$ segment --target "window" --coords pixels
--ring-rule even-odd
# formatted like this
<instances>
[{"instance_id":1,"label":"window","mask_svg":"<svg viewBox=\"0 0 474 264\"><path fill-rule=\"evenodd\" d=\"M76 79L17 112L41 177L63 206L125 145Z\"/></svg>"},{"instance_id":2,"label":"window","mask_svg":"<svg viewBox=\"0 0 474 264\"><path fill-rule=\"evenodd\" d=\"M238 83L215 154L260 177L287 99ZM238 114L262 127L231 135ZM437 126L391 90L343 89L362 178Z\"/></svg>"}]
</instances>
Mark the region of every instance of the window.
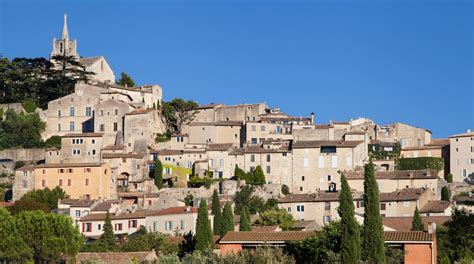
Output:
<instances>
[{"instance_id":1,"label":"window","mask_svg":"<svg viewBox=\"0 0 474 264\"><path fill-rule=\"evenodd\" d=\"M100 116L103 116L104 114L103 110L100 110Z\"/></svg>"},{"instance_id":2,"label":"window","mask_svg":"<svg viewBox=\"0 0 474 264\"><path fill-rule=\"evenodd\" d=\"M70 169L67 169L68 174L69 173L73 173L73 169L72 168L68 168Z\"/></svg>"},{"instance_id":3,"label":"window","mask_svg":"<svg viewBox=\"0 0 474 264\"><path fill-rule=\"evenodd\" d=\"M57 130L60 131L61 131L61 124L58 124L57 126Z\"/></svg>"},{"instance_id":4,"label":"window","mask_svg":"<svg viewBox=\"0 0 474 264\"><path fill-rule=\"evenodd\" d=\"M102 228L101 224L98 224L97 227L98 230L101 230L101 226Z\"/></svg>"},{"instance_id":5,"label":"window","mask_svg":"<svg viewBox=\"0 0 474 264\"><path fill-rule=\"evenodd\" d=\"M266 173L269 174L271 173L271 169L270 166L266 166Z\"/></svg>"},{"instance_id":6,"label":"window","mask_svg":"<svg viewBox=\"0 0 474 264\"><path fill-rule=\"evenodd\" d=\"M84 228L84 232L91 232L92 230L92 223L85 223Z\"/></svg>"},{"instance_id":7,"label":"window","mask_svg":"<svg viewBox=\"0 0 474 264\"><path fill-rule=\"evenodd\" d=\"M332 219L331 220L331 216L324 216L323 218L323 222L326 223L330 223Z\"/></svg>"},{"instance_id":8,"label":"window","mask_svg":"<svg viewBox=\"0 0 474 264\"><path fill-rule=\"evenodd\" d=\"M92 155L95 155L96 154L96 150L92 150Z\"/></svg>"},{"instance_id":9,"label":"window","mask_svg":"<svg viewBox=\"0 0 474 264\"><path fill-rule=\"evenodd\" d=\"M99 130L103 132L104 130L105 132L105 124L100 124L99 126Z\"/></svg>"},{"instance_id":10,"label":"window","mask_svg":"<svg viewBox=\"0 0 474 264\"><path fill-rule=\"evenodd\" d=\"M408 208L410 206L410 202L408 201L404 201L403 203L403 207Z\"/></svg>"},{"instance_id":11,"label":"window","mask_svg":"<svg viewBox=\"0 0 474 264\"><path fill-rule=\"evenodd\" d=\"M153 231L157 231L157 222L153 222Z\"/></svg>"},{"instance_id":12,"label":"window","mask_svg":"<svg viewBox=\"0 0 474 264\"><path fill-rule=\"evenodd\" d=\"M118 123L116 122L114 122L113 127L113 131L117 131L118 129Z\"/></svg>"},{"instance_id":13,"label":"window","mask_svg":"<svg viewBox=\"0 0 474 264\"><path fill-rule=\"evenodd\" d=\"M130 220L129 223L129 228L136 228L137 226L137 220Z\"/></svg>"},{"instance_id":14,"label":"window","mask_svg":"<svg viewBox=\"0 0 474 264\"><path fill-rule=\"evenodd\" d=\"M115 231L121 231L123 228L123 224L122 223L118 223L116 224L115 225Z\"/></svg>"},{"instance_id":15,"label":"window","mask_svg":"<svg viewBox=\"0 0 474 264\"><path fill-rule=\"evenodd\" d=\"M255 162L255 155L253 154L251 154L250 160L251 162Z\"/></svg>"},{"instance_id":16,"label":"window","mask_svg":"<svg viewBox=\"0 0 474 264\"><path fill-rule=\"evenodd\" d=\"M75 129L75 125L74 122L70 122L69 130L72 131L76 130Z\"/></svg>"},{"instance_id":17,"label":"window","mask_svg":"<svg viewBox=\"0 0 474 264\"><path fill-rule=\"evenodd\" d=\"M221 159L219 161L219 166L222 167L224 166L224 161L225 160Z\"/></svg>"},{"instance_id":18,"label":"window","mask_svg":"<svg viewBox=\"0 0 474 264\"><path fill-rule=\"evenodd\" d=\"M64 169L59 169L59 173L64 173Z\"/></svg>"},{"instance_id":19,"label":"window","mask_svg":"<svg viewBox=\"0 0 474 264\"><path fill-rule=\"evenodd\" d=\"M304 158L303 161L303 166L307 168L308 166L309 168L309 162L308 158Z\"/></svg>"},{"instance_id":20,"label":"window","mask_svg":"<svg viewBox=\"0 0 474 264\"><path fill-rule=\"evenodd\" d=\"M46 185L46 180L42 180L42 187L45 187Z\"/></svg>"},{"instance_id":21,"label":"window","mask_svg":"<svg viewBox=\"0 0 474 264\"><path fill-rule=\"evenodd\" d=\"M297 212L304 212L304 205L298 205L297 208Z\"/></svg>"},{"instance_id":22,"label":"window","mask_svg":"<svg viewBox=\"0 0 474 264\"><path fill-rule=\"evenodd\" d=\"M68 179L68 186L71 186L72 184L72 180L70 179Z\"/></svg>"},{"instance_id":23,"label":"window","mask_svg":"<svg viewBox=\"0 0 474 264\"><path fill-rule=\"evenodd\" d=\"M86 168L85 167L84 172L89 173L91 172L91 168Z\"/></svg>"},{"instance_id":24,"label":"window","mask_svg":"<svg viewBox=\"0 0 474 264\"><path fill-rule=\"evenodd\" d=\"M338 166L338 160L337 156L332 156L331 159L332 164L332 168L337 168Z\"/></svg>"},{"instance_id":25,"label":"window","mask_svg":"<svg viewBox=\"0 0 474 264\"><path fill-rule=\"evenodd\" d=\"M330 211L331 209L331 203L329 202L325 202L325 209L326 211Z\"/></svg>"},{"instance_id":26,"label":"window","mask_svg":"<svg viewBox=\"0 0 474 264\"><path fill-rule=\"evenodd\" d=\"M254 125L251 126L251 131L256 131L256 126Z\"/></svg>"},{"instance_id":27,"label":"window","mask_svg":"<svg viewBox=\"0 0 474 264\"><path fill-rule=\"evenodd\" d=\"M89 180L87 177L85 180L85 186L89 186Z\"/></svg>"},{"instance_id":28,"label":"window","mask_svg":"<svg viewBox=\"0 0 474 264\"><path fill-rule=\"evenodd\" d=\"M209 166L212 167L213 165L213 159L209 159Z\"/></svg>"},{"instance_id":29,"label":"window","mask_svg":"<svg viewBox=\"0 0 474 264\"><path fill-rule=\"evenodd\" d=\"M331 181L332 180L332 176L331 175L327 175L327 181Z\"/></svg>"},{"instance_id":30,"label":"window","mask_svg":"<svg viewBox=\"0 0 474 264\"><path fill-rule=\"evenodd\" d=\"M271 161L271 156L272 155L268 154L266 156L266 161L269 162Z\"/></svg>"},{"instance_id":31,"label":"window","mask_svg":"<svg viewBox=\"0 0 474 264\"><path fill-rule=\"evenodd\" d=\"M301 179L303 181L305 181L305 176L302 176Z\"/></svg>"},{"instance_id":32,"label":"window","mask_svg":"<svg viewBox=\"0 0 474 264\"><path fill-rule=\"evenodd\" d=\"M81 151L80 149L73 149L72 154L75 155L80 155Z\"/></svg>"},{"instance_id":33,"label":"window","mask_svg":"<svg viewBox=\"0 0 474 264\"><path fill-rule=\"evenodd\" d=\"M319 168L324 168L325 167L324 156L319 156Z\"/></svg>"},{"instance_id":34,"label":"window","mask_svg":"<svg viewBox=\"0 0 474 264\"><path fill-rule=\"evenodd\" d=\"M76 217L80 217L81 215L81 211L79 210L75 210L75 215Z\"/></svg>"},{"instance_id":35,"label":"window","mask_svg":"<svg viewBox=\"0 0 474 264\"><path fill-rule=\"evenodd\" d=\"M332 153L336 153L336 147L334 146L321 146L321 153L327 153L325 154Z\"/></svg>"},{"instance_id":36,"label":"window","mask_svg":"<svg viewBox=\"0 0 474 264\"><path fill-rule=\"evenodd\" d=\"M291 212L291 207L287 207L287 211L290 212Z\"/></svg>"},{"instance_id":37,"label":"window","mask_svg":"<svg viewBox=\"0 0 474 264\"><path fill-rule=\"evenodd\" d=\"M92 139L91 142L93 144L95 144L95 139Z\"/></svg>"},{"instance_id":38,"label":"window","mask_svg":"<svg viewBox=\"0 0 474 264\"><path fill-rule=\"evenodd\" d=\"M349 155L346 159L346 165L349 167L353 166L352 165L352 157L350 156Z\"/></svg>"},{"instance_id":39,"label":"window","mask_svg":"<svg viewBox=\"0 0 474 264\"><path fill-rule=\"evenodd\" d=\"M281 154L283 155L281 156L286 157L287 155L287 153L285 152Z\"/></svg>"},{"instance_id":40,"label":"window","mask_svg":"<svg viewBox=\"0 0 474 264\"><path fill-rule=\"evenodd\" d=\"M257 138L251 138L251 144L257 144Z\"/></svg>"},{"instance_id":41,"label":"window","mask_svg":"<svg viewBox=\"0 0 474 264\"><path fill-rule=\"evenodd\" d=\"M265 126L261 126L261 131L264 132L265 130Z\"/></svg>"},{"instance_id":42,"label":"window","mask_svg":"<svg viewBox=\"0 0 474 264\"><path fill-rule=\"evenodd\" d=\"M165 224L165 230L172 230L172 221L166 221Z\"/></svg>"},{"instance_id":43,"label":"window","mask_svg":"<svg viewBox=\"0 0 474 264\"><path fill-rule=\"evenodd\" d=\"M91 115L92 117L92 111L91 107L86 107L85 110L86 116L90 117Z\"/></svg>"},{"instance_id":44,"label":"window","mask_svg":"<svg viewBox=\"0 0 474 264\"><path fill-rule=\"evenodd\" d=\"M63 180L61 179L59 179L59 186L63 186Z\"/></svg>"},{"instance_id":45,"label":"window","mask_svg":"<svg viewBox=\"0 0 474 264\"><path fill-rule=\"evenodd\" d=\"M467 171L468 170L464 169L462 171L462 177L467 177Z\"/></svg>"},{"instance_id":46,"label":"window","mask_svg":"<svg viewBox=\"0 0 474 264\"><path fill-rule=\"evenodd\" d=\"M75 116L75 108L74 107L70 107L69 111L70 110L69 112L71 117Z\"/></svg>"},{"instance_id":47,"label":"window","mask_svg":"<svg viewBox=\"0 0 474 264\"><path fill-rule=\"evenodd\" d=\"M183 230L185 229L185 221L184 220L180 220L180 229Z\"/></svg>"},{"instance_id":48,"label":"window","mask_svg":"<svg viewBox=\"0 0 474 264\"><path fill-rule=\"evenodd\" d=\"M114 111L115 115L118 115L118 109L115 109Z\"/></svg>"},{"instance_id":49,"label":"window","mask_svg":"<svg viewBox=\"0 0 474 264\"><path fill-rule=\"evenodd\" d=\"M61 117L61 110L58 110L57 115L59 117Z\"/></svg>"},{"instance_id":50,"label":"window","mask_svg":"<svg viewBox=\"0 0 474 264\"><path fill-rule=\"evenodd\" d=\"M386 210L386 203L381 203L380 210Z\"/></svg>"}]
</instances>

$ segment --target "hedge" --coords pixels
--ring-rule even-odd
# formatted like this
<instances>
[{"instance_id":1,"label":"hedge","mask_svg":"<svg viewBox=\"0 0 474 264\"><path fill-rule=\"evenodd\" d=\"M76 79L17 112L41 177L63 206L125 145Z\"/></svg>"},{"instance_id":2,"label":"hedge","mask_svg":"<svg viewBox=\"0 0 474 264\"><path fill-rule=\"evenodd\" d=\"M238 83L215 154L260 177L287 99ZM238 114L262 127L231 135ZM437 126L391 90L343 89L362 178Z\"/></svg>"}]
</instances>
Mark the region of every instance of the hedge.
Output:
<instances>
[{"instance_id":1,"label":"hedge","mask_svg":"<svg viewBox=\"0 0 474 264\"><path fill-rule=\"evenodd\" d=\"M398 170L417 170L430 169L438 171L442 170L444 167L444 163L442 158L436 157L419 157L415 158L401 158L397 160L397 164L396 166Z\"/></svg>"}]
</instances>

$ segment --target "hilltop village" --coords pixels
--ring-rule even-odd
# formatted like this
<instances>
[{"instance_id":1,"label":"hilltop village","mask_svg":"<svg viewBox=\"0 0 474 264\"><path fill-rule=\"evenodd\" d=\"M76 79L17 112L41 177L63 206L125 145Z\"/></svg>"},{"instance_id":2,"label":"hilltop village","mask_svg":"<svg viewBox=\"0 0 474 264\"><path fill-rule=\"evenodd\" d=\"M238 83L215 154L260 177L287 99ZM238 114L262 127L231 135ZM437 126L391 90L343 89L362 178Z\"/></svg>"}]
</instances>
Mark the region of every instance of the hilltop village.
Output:
<instances>
[{"instance_id":1,"label":"hilltop village","mask_svg":"<svg viewBox=\"0 0 474 264\"><path fill-rule=\"evenodd\" d=\"M166 91L158 85L124 86L117 84L114 72L104 56L82 58L77 51L78 42L70 39L65 17L61 38L53 40L52 61L55 56L68 56L94 75L89 80L76 82L72 93L48 102L46 108L34 110L46 125L41 135L42 139L58 138L57 146L32 149L4 149L0 153L4 171L14 174L11 199L2 206L12 206L30 192L60 187L65 193L52 212L69 216L88 244L100 239L109 220L115 237L119 242L143 229L167 235L168 239L182 240L186 233L197 234L198 207L204 201L209 205L207 213L212 227L216 208L231 207L231 227L224 232L215 232L214 251L223 255L266 245L280 246L290 241L301 241L341 218L338 213L342 174L346 178L352 194L356 220L361 225L364 221L364 182L369 163L374 170L380 196L380 211L386 245L402 249L405 263L434 263L436 259L436 228L451 220L453 207L473 212L474 154L474 133L469 130L441 139L433 138L431 130L402 123L379 124L367 117L319 124L316 111L305 116L291 116L262 102L234 105L216 103L193 106L176 114L172 123L165 114L163 95ZM410 231L414 214L421 217L424 228L420 231ZM2 104L3 111L11 109L19 113L26 112L20 104ZM154 250L135 257L145 260L158 258ZM271 218L268 212L283 215L284 221L277 216ZM242 227L243 213L249 222ZM86 258L87 253L79 253L79 258Z\"/></svg>"}]
</instances>

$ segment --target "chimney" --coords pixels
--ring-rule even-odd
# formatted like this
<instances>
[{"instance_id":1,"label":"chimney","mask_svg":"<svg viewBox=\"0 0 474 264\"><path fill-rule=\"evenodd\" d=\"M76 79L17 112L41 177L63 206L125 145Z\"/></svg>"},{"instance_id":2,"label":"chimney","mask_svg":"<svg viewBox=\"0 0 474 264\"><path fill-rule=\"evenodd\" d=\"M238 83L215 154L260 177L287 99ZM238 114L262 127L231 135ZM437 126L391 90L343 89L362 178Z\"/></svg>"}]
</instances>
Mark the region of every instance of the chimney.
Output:
<instances>
[{"instance_id":1,"label":"chimney","mask_svg":"<svg viewBox=\"0 0 474 264\"><path fill-rule=\"evenodd\" d=\"M436 231L436 225L435 223L430 221L429 223L428 221L428 233L430 234L434 234Z\"/></svg>"},{"instance_id":2,"label":"chimney","mask_svg":"<svg viewBox=\"0 0 474 264\"><path fill-rule=\"evenodd\" d=\"M311 125L314 125L314 112L311 112L310 116L311 120Z\"/></svg>"},{"instance_id":3,"label":"chimney","mask_svg":"<svg viewBox=\"0 0 474 264\"><path fill-rule=\"evenodd\" d=\"M191 207L190 206L186 206L185 209L186 212L190 212L191 211Z\"/></svg>"}]
</instances>

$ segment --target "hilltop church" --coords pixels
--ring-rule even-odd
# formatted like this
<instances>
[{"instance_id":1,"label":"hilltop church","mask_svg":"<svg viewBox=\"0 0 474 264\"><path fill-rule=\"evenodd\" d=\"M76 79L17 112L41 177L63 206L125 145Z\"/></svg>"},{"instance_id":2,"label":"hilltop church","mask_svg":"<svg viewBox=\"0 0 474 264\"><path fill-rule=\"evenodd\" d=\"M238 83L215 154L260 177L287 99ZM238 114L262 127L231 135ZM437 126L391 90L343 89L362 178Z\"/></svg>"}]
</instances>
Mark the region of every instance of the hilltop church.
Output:
<instances>
[{"instance_id":1,"label":"hilltop church","mask_svg":"<svg viewBox=\"0 0 474 264\"><path fill-rule=\"evenodd\" d=\"M69 37L67 22L67 16L65 13L64 18L64 22L61 37L59 40L55 38L53 40L53 47L52 51L50 55L51 62L55 56L68 56L73 58L77 60L84 66L86 71L89 71L95 73L93 77L92 76L92 81L100 83L115 83L115 76L113 71L103 56L87 57L80 57L77 51L77 39L71 40Z\"/></svg>"}]
</instances>

